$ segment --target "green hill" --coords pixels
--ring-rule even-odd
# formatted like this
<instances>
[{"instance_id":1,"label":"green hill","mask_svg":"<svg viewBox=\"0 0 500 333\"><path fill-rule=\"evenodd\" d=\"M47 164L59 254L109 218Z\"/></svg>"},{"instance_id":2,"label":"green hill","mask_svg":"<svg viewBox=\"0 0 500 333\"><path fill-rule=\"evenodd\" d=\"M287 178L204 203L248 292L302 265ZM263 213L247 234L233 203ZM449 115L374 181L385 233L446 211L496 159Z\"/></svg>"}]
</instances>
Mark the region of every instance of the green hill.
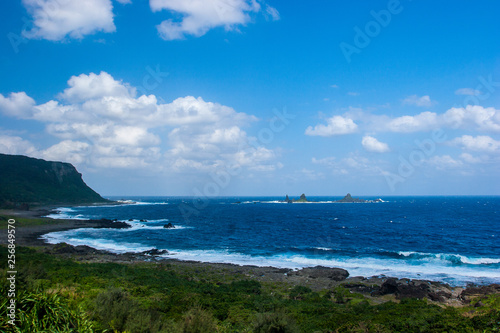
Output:
<instances>
[{"instance_id":1,"label":"green hill","mask_svg":"<svg viewBox=\"0 0 500 333\"><path fill-rule=\"evenodd\" d=\"M72 164L60 162L54 162L37 159L19 155L12 155L0 154L0 207L25 207L29 205L83 204L109 202L85 184L81 175Z\"/></svg>"}]
</instances>

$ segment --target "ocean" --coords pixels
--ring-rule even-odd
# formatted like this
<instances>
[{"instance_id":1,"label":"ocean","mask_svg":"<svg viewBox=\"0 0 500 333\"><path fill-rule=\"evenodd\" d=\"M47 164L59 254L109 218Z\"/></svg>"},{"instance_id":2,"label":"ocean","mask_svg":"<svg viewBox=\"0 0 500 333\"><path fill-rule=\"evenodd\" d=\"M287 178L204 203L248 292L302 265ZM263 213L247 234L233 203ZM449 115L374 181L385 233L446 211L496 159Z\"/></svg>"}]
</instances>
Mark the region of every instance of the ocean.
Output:
<instances>
[{"instance_id":1,"label":"ocean","mask_svg":"<svg viewBox=\"0 0 500 333\"><path fill-rule=\"evenodd\" d=\"M458 287L470 283L481 284L500 283L500 196L490 196L422 197L382 197L383 202L361 203L335 203L340 197L310 197L311 203L283 203L284 197L224 197L199 199L184 197L112 197L108 199L125 201L122 205L73 207L62 207L49 217L71 219L115 219L129 223L132 227L128 229L79 229L52 233L41 236L49 243L65 242L74 245L86 245L116 253L145 251L154 248L169 251L164 257L184 260L291 268L295 269L319 265L347 269L351 276L388 276L439 281ZM176 227L171 230L163 227L170 222Z\"/></svg>"}]
</instances>

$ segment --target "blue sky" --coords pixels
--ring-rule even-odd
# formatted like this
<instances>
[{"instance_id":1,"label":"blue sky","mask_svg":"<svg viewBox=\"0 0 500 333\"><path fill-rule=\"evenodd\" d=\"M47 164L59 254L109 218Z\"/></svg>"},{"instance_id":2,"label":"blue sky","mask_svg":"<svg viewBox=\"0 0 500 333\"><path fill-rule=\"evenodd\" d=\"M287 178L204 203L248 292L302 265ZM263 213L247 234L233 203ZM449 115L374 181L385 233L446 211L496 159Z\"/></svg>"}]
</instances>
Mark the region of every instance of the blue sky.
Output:
<instances>
[{"instance_id":1,"label":"blue sky","mask_svg":"<svg viewBox=\"0 0 500 333\"><path fill-rule=\"evenodd\" d=\"M358 195L447 195L500 194L500 43L499 3L494 1L439 3L428 1L392 1L349 2L329 1L181 0L25 0L0 3L0 152L74 163L89 185L104 195L221 195L342 195L348 192Z\"/></svg>"}]
</instances>

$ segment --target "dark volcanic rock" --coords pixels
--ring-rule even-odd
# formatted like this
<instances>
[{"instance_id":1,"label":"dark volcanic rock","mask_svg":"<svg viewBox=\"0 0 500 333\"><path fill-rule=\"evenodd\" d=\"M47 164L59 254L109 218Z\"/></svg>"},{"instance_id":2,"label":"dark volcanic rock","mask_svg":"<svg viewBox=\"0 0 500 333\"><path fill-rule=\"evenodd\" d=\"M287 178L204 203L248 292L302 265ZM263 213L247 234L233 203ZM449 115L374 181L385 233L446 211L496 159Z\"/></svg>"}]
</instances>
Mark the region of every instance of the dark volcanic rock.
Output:
<instances>
[{"instance_id":1,"label":"dark volcanic rock","mask_svg":"<svg viewBox=\"0 0 500 333\"><path fill-rule=\"evenodd\" d=\"M159 255L168 254L168 251L166 250L159 250L155 248L150 250L141 252L146 255L150 255L154 256Z\"/></svg>"},{"instance_id":2,"label":"dark volcanic rock","mask_svg":"<svg viewBox=\"0 0 500 333\"><path fill-rule=\"evenodd\" d=\"M481 297L487 295L496 294L500 294L500 284L494 284L490 285L477 287L475 286L469 286L464 290L462 292L460 296L463 300L468 301L469 301L473 298L477 297Z\"/></svg>"},{"instance_id":3,"label":"dark volcanic rock","mask_svg":"<svg viewBox=\"0 0 500 333\"><path fill-rule=\"evenodd\" d=\"M320 266L304 268L294 273L297 275L302 276L306 276L310 278L326 278L331 279L335 281L342 281L346 279L349 275L348 271L340 268L332 268Z\"/></svg>"},{"instance_id":4,"label":"dark volcanic rock","mask_svg":"<svg viewBox=\"0 0 500 333\"><path fill-rule=\"evenodd\" d=\"M92 227L97 228L106 228L119 229L123 229L132 228L130 227L132 226L125 222L119 222L107 219L102 219L98 220L90 220L89 222L95 223L96 225Z\"/></svg>"},{"instance_id":5,"label":"dark volcanic rock","mask_svg":"<svg viewBox=\"0 0 500 333\"><path fill-rule=\"evenodd\" d=\"M171 223L167 223L169 224L164 225L164 228L168 229L175 228L175 226Z\"/></svg>"},{"instance_id":6,"label":"dark volcanic rock","mask_svg":"<svg viewBox=\"0 0 500 333\"><path fill-rule=\"evenodd\" d=\"M393 294L397 293L398 291L398 284L397 280L393 278L389 278L381 285L380 292L379 290L380 295Z\"/></svg>"},{"instance_id":7,"label":"dark volcanic rock","mask_svg":"<svg viewBox=\"0 0 500 333\"><path fill-rule=\"evenodd\" d=\"M445 302L451 299L452 295L447 288L446 285L434 283L423 280L416 280L389 278L381 285L380 290L373 292L373 296L385 295L390 294L394 294L397 299L412 298L422 299L427 298L430 300L438 302Z\"/></svg>"},{"instance_id":8,"label":"dark volcanic rock","mask_svg":"<svg viewBox=\"0 0 500 333\"><path fill-rule=\"evenodd\" d=\"M447 292L442 291L438 291L436 292L429 292L427 295L428 298L433 301L438 302L444 302L452 297L452 294Z\"/></svg>"},{"instance_id":9,"label":"dark volcanic rock","mask_svg":"<svg viewBox=\"0 0 500 333\"><path fill-rule=\"evenodd\" d=\"M397 298L401 299L404 298L413 298L422 299L428 296L428 294L430 290L429 286L425 284L418 284L418 285L411 283L407 284L402 284L398 285L398 289L396 294Z\"/></svg>"}]
</instances>

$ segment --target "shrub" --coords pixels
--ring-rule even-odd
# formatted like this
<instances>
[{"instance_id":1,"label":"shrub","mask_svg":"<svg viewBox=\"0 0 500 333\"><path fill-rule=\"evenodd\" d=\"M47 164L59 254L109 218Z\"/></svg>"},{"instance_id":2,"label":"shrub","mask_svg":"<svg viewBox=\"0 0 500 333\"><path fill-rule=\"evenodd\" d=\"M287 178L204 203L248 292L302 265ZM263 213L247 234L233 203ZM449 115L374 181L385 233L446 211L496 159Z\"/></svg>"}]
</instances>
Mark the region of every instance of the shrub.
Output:
<instances>
[{"instance_id":1,"label":"shrub","mask_svg":"<svg viewBox=\"0 0 500 333\"><path fill-rule=\"evenodd\" d=\"M289 296L292 299L302 299L304 295L311 293L312 291L310 288L302 286L296 286L290 291Z\"/></svg>"},{"instance_id":2,"label":"shrub","mask_svg":"<svg viewBox=\"0 0 500 333\"><path fill-rule=\"evenodd\" d=\"M347 301L347 297L349 297L350 293L350 291L346 288L342 286L338 286L334 289L333 294L337 303L342 304L346 302Z\"/></svg>"},{"instance_id":3,"label":"shrub","mask_svg":"<svg viewBox=\"0 0 500 333\"><path fill-rule=\"evenodd\" d=\"M125 327L130 310L134 308L135 304L129 298L127 294L118 288L112 288L98 295L95 300L95 311L98 321L104 324L104 328L119 331L123 331Z\"/></svg>"},{"instance_id":4,"label":"shrub","mask_svg":"<svg viewBox=\"0 0 500 333\"><path fill-rule=\"evenodd\" d=\"M253 332L258 333L298 333L299 329L294 319L288 315L282 310L278 310L278 311L270 313L258 314L254 322L253 328Z\"/></svg>"},{"instance_id":5,"label":"shrub","mask_svg":"<svg viewBox=\"0 0 500 333\"><path fill-rule=\"evenodd\" d=\"M190 310L184 315L181 333L215 333L217 330L217 325L216 321L211 313L198 307L195 307Z\"/></svg>"}]
</instances>

